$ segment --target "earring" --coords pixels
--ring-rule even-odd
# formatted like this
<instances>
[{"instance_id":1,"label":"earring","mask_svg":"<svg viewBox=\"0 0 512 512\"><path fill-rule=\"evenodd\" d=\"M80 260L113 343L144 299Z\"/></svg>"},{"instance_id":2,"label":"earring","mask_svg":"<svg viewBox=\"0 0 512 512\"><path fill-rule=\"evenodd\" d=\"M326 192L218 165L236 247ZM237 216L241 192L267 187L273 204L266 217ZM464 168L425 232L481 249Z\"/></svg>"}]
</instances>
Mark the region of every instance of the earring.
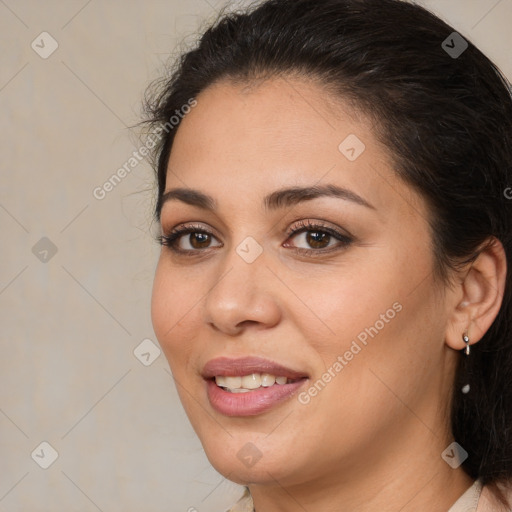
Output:
<instances>
[{"instance_id":1,"label":"earring","mask_svg":"<svg viewBox=\"0 0 512 512\"><path fill-rule=\"evenodd\" d=\"M468 355L470 354L470 349L469 340L470 342L468 335L465 333L463 336L463 340L466 344L465 350L465 354Z\"/></svg>"},{"instance_id":2,"label":"earring","mask_svg":"<svg viewBox=\"0 0 512 512\"><path fill-rule=\"evenodd\" d=\"M469 341L470 341L468 336L465 332L462 337L465 344L466 344L465 351L466 357L469 356L470 352L470 346ZM462 393L467 394L470 390L470 386L471 385L467 384L462 387Z\"/></svg>"}]
</instances>

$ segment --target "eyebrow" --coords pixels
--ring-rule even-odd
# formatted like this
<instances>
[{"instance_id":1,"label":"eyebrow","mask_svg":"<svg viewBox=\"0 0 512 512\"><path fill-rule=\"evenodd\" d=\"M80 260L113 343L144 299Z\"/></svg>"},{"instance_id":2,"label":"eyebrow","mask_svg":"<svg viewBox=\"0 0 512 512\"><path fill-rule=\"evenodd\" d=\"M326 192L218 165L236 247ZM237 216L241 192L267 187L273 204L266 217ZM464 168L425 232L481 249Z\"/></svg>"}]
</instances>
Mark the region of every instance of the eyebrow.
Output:
<instances>
[{"instance_id":1,"label":"eyebrow","mask_svg":"<svg viewBox=\"0 0 512 512\"><path fill-rule=\"evenodd\" d=\"M280 189L271 193L264 198L263 203L266 209L273 210L291 206L320 197L333 197L349 201L362 206L375 210L376 208L367 201L357 194L349 189L330 184L325 185L316 185L308 187L295 187ZM217 209L217 204L214 198L197 190L189 188L175 188L164 193L160 202L161 207L165 202L176 200L203 209L213 211Z\"/></svg>"}]
</instances>

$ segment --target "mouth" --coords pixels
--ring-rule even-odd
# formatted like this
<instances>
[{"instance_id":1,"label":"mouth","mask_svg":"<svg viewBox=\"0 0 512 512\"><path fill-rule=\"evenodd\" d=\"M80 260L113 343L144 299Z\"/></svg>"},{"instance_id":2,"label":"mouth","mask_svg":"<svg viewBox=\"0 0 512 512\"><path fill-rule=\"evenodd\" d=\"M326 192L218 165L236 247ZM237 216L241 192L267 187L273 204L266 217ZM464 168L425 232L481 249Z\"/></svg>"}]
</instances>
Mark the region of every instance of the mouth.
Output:
<instances>
[{"instance_id":1,"label":"mouth","mask_svg":"<svg viewBox=\"0 0 512 512\"><path fill-rule=\"evenodd\" d=\"M283 402L297 391L309 378L307 374L265 359L254 357L232 359L223 357L209 361L203 369L202 375L207 384L207 393L209 401L213 408L225 416L249 416L263 413Z\"/></svg>"}]
</instances>

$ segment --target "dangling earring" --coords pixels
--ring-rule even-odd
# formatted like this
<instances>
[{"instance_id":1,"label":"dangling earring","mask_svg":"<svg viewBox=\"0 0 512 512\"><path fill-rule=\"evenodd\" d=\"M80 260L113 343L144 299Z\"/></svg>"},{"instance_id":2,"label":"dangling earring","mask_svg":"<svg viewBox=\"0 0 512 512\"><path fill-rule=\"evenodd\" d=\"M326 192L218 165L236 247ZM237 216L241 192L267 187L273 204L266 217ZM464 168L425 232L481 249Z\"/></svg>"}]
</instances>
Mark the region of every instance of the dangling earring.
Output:
<instances>
[{"instance_id":1,"label":"dangling earring","mask_svg":"<svg viewBox=\"0 0 512 512\"><path fill-rule=\"evenodd\" d=\"M469 340L470 342L468 335L465 333L463 336L463 340L466 344L465 350L465 354L468 355L470 354L470 349Z\"/></svg>"},{"instance_id":2,"label":"dangling earring","mask_svg":"<svg viewBox=\"0 0 512 512\"><path fill-rule=\"evenodd\" d=\"M465 332L462 337L464 342L465 343L466 343L465 351L466 357L469 356L470 352L470 346L469 341L470 341L468 336ZM470 386L471 385L467 384L462 387L462 393L467 394L470 390Z\"/></svg>"}]
</instances>

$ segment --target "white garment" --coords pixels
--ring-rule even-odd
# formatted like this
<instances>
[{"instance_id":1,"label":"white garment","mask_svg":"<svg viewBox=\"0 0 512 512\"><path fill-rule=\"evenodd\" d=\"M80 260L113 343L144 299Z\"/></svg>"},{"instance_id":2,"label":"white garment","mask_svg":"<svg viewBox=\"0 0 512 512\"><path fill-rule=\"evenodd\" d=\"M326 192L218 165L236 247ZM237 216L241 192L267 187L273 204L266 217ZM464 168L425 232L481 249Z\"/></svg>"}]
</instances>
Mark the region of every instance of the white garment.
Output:
<instances>
[{"instance_id":1,"label":"white garment","mask_svg":"<svg viewBox=\"0 0 512 512\"><path fill-rule=\"evenodd\" d=\"M447 512L476 512L481 494L482 490L482 486L480 480L476 480L471 487L466 490L466 491L455 503Z\"/></svg>"},{"instance_id":2,"label":"white garment","mask_svg":"<svg viewBox=\"0 0 512 512\"><path fill-rule=\"evenodd\" d=\"M447 512L477 512L478 503L482 492L482 486L480 480L476 480L471 487L467 489L464 493L452 506ZM246 490L240 500L230 509L226 512L254 512L254 508L253 501L248 491Z\"/></svg>"}]
</instances>

